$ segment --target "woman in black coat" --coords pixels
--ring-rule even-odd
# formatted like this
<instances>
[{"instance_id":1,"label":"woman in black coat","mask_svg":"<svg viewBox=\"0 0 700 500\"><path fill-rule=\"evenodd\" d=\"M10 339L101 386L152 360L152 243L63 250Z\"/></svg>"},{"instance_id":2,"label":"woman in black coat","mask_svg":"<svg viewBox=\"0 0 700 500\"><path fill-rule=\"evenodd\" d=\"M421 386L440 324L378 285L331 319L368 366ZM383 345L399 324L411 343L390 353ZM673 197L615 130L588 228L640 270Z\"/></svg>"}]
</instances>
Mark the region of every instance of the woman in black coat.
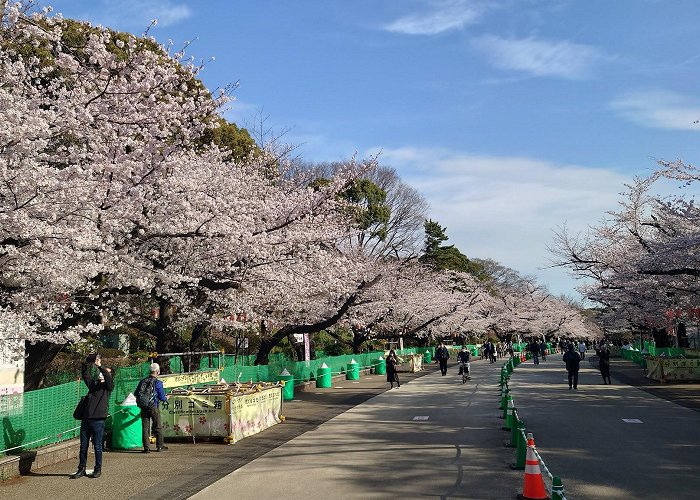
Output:
<instances>
[{"instance_id":1,"label":"woman in black coat","mask_svg":"<svg viewBox=\"0 0 700 500\"><path fill-rule=\"evenodd\" d=\"M99 355L90 355L82 365L82 378L88 388L87 403L81 417L79 463L78 470L69 477L75 479L85 476L89 443L92 438L95 455L95 467L89 477L96 478L100 477L102 465L102 451L105 426L105 421L108 416L110 395L114 387L113 377L110 369L101 366L101 359ZM93 377L92 364L97 370L97 375Z\"/></svg>"},{"instance_id":2,"label":"woman in black coat","mask_svg":"<svg viewBox=\"0 0 700 500\"><path fill-rule=\"evenodd\" d=\"M391 388L393 388L395 382L399 388L400 384L398 374L396 368L399 363L398 358L393 348L389 353L386 359L386 369L387 381L391 383Z\"/></svg>"}]
</instances>

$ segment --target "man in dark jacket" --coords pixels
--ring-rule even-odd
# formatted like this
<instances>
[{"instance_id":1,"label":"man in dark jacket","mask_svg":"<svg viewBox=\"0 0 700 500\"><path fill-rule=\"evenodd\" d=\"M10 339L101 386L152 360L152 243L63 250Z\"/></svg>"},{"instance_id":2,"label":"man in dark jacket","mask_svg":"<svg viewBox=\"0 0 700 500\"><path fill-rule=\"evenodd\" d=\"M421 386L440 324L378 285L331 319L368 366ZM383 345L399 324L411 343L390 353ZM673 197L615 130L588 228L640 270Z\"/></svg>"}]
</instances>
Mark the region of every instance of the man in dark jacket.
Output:
<instances>
[{"instance_id":1,"label":"man in dark jacket","mask_svg":"<svg viewBox=\"0 0 700 500\"><path fill-rule=\"evenodd\" d=\"M75 479L86 476L87 457L90 439L92 439L95 456L95 466L93 472L87 476L95 479L101 476L103 442L105 426L105 421L108 416L110 395L114 387L113 377L110 369L101 366L101 359L98 353L87 357L82 366L82 378L88 388L87 401L82 417L80 432L80 442L79 463L78 470L69 477ZM93 365L97 368L96 377L93 372Z\"/></svg>"},{"instance_id":2,"label":"man in dark jacket","mask_svg":"<svg viewBox=\"0 0 700 500\"><path fill-rule=\"evenodd\" d=\"M449 351L442 341L436 349L435 353L436 361L439 362L441 372L444 377L447 372L447 364L449 357Z\"/></svg>"},{"instance_id":3,"label":"man in dark jacket","mask_svg":"<svg viewBox=\"0 0 700 500\"><path fill-rule=\"evenodd\" d=\"M563 360L566 364L568 376L569 389L577 389L578 375L580 364L581 359L578 353L574 349L574 345L569 343L567 351L563 356Z\"/></svg>"},{"instance_id":4,"label":"man in dark jacket","mask_svg":"<svg viewBox=\"0 0 700 500\"><path fill-rule=\"evenodd\" d=\"M148 384L152 385L152 398L148 406L140 407L142 424L142 436L143 452L147 453L151 451L150 446L150 433L152 432L156 439L156 452L166 451L168 447L164 445L159 407L159 403L166 401L170 397L165 395L163 382L157 378L160 374L160 366L156 363L152 363L149 368L150 376L142 379L137 387L136 392L139 393L141 384Z\"/></svg>"}]
</instances>

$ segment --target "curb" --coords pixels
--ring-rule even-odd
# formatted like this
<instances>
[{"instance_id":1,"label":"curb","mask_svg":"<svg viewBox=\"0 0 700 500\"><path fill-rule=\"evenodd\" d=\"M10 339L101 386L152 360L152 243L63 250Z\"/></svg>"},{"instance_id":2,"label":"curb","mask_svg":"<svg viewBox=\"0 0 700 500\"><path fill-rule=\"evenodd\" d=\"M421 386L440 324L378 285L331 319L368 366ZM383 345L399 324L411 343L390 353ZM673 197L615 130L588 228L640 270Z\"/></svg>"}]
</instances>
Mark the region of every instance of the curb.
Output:
<instances>
[{"instance_id":1,"label":"curb","mask_svg":"<svg viewBox=\"0 0 700 500\"><path fill-rule=\"evenodd\" d=\"M0 458L0 481L4 481L22 475L27 475L38 469L71 459L78 458L80 445L79 438L75 438L70 440L29 451L21 452L15 455Z\"/></svg>"}]
</instances>

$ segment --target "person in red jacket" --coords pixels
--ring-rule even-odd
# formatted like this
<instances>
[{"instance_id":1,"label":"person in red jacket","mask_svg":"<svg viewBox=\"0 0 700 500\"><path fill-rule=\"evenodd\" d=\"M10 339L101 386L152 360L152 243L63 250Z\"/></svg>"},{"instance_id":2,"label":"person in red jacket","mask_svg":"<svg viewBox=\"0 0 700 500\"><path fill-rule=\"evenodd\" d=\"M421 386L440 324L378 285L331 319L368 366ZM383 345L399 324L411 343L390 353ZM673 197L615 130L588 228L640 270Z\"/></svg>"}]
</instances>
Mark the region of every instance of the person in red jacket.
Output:
<instances>
[{"instance_id":1,"label":"person in red jacket","mask_svg":"<svg viewBox=\"0 0 700 500\"><path fill-rule=\"evenodd\" d=\"M81 420L80 435L80 446L78 470L68 477L75 479L85 476L98 479L101 475L103 443L105 424L109 409L109 397L114 388L114 383L111 370L101 366L101 357L96 353L88 356L82 366L82 378L88 388L87 401ZM93 472L87 476L86 468L89 443L92 438L95 455L95 466ZM93 372L93 365L97 369L96 376Z\"/></svg>"}]
</instances>

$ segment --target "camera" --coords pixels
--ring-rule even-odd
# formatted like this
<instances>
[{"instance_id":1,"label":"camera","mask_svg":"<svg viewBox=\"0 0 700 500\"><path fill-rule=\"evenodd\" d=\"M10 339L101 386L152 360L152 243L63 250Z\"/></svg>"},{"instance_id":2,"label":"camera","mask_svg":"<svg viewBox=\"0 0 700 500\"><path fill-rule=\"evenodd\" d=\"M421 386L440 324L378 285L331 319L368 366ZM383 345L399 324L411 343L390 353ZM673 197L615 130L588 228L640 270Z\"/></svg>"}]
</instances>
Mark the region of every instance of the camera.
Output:
<instances>
[{"instance_id":1,"label":"camera","mask_svg":"<svg viewBox=\"0 0 700 500\"><path fill-rule=\"evenodd\" d=\"M96 353L91 353L93 354L89 354L85 359L85 362L86 364L95 363L98 357L98 354Z\"/></svg>"}]
</instances>

